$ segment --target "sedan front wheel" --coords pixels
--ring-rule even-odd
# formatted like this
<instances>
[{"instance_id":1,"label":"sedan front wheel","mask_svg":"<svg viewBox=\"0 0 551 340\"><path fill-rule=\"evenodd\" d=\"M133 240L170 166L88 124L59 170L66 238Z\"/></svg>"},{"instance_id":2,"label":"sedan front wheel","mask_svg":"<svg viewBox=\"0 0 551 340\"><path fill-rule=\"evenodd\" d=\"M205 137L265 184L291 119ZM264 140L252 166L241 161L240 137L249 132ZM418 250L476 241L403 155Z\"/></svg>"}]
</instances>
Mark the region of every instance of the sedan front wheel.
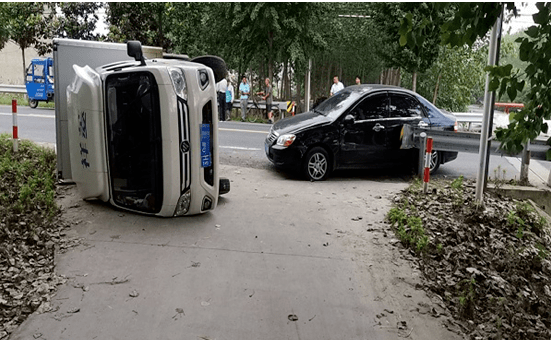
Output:
<instances>
[{"instance_id":1,"label":"sedan front wheel","mask_svg":"<svg viewBox=\"0 0 551 340\"><path fill-rule=\"evenodd\" d=\"M307 153L304 161L303 168L303 172L306 178L312 181L318 181L325 180L328 176L331 170L331 166L329 162L328 152L322 147L315 147Z\"/></svg>"}]
</instances>

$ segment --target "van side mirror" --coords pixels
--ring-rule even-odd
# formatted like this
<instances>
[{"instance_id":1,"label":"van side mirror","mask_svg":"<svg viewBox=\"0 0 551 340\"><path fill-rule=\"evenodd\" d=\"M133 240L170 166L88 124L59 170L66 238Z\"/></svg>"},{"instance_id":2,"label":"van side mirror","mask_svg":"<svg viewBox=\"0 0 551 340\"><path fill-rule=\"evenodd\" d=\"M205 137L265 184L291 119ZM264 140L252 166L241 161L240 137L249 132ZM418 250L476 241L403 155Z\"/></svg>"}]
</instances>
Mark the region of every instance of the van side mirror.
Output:
<instances>
[{"instance_id":1,"label":"van side mirror","mask_svg":"<svg viewBox=\"0 0 551 340\"><path fill-rule=\"evenodd\" d=\"M355 119L353 115L349 114L347 115L346 115L343 121L344 125L353 125L355 121Z\"/></svg>"},{"instance_id":2,"label":"van side mirror","mask_svg":"<svg viewBox=\"0 0 551 340\"><path fill-rule=\"evenodd\" d=\"M141 43L138 41L128 41L127 44L127 52L128 56L133 57L136 61L140 61L141 62L140 66L146 66L145 61L142 50Z\"/></svg>"}]
</instances>

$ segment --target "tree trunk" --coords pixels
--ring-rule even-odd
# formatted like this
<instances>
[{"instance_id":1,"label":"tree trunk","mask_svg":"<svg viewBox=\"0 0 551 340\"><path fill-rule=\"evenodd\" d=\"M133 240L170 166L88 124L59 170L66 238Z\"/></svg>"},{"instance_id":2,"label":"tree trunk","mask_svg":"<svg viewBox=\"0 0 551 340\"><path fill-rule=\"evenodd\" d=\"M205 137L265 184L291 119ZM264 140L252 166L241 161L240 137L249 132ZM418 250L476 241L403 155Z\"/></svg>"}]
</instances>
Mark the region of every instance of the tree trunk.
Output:
<instances>
[{"instance_id":1,"label":"tree trunk","mask_svg":"<svg viewBox=\"0 0 551 340\"><path fill-rule=\"evenodd\" d=\"M441 80L442 75L440 73L437 79L437 83L436 83L434 92L433 101L433 105L436 105L436 101L439 88L439 84Z\"/></svg>"},{"instance_id":2,"label":"tree trunk","mask_svg":"<svg viewBox=\"0 0 551 340\"><path fill-rule=\"evenodd\" d=\"M332 78L331 74L332 66L330 63L327 68L327 74L326 81L329 85L330 86L326 87L325 95L323 96L329 96L331 85L332 87Z\"/></svg>"},{"instance_id":3,"label":"tree trunk","mask_svg":"<svg viewBox=\"0 0 551 340\"><path fill-rule=\"evenodd\" d=\"M412 91L415 92L416 92L417 75L417 72L413 72L412 77Z\"/></svg>"},{"instance_id":4,"label":"tree trunk","mask_svg":"<svg viewBox=\"0 0 551 340\"><path fill-rule=\"evenodd\" d=\"M268 78L270 79L270 83L272 82L273 78L273 32L269 32L268 41L269 46L268 65Z\"/></svg>"},{"instance_id":5,"label":"tree trunk","mask_svg":"<svg viewBox=\"0 0 551 340\"><path fill-rule=\"evenodd\" d=\"M21 46L22 55L23 71L24 76L23 79L23 84L27 83L26 82L26 65L25 54L24 47Z\"/></svg>"},{"instance_id":6,"label":"tree trunk","mask_svg":"<svg viewBox=\"0 0 551 340\"><path fill-rule=\"evenodd\" d=\"M289 98L289 100L292 100L291 81L290 72L290 68L289 61L287 61L286 64L286 86L287 84L286 91L286 98Z\"/></svg>"},{"instance_id":7,"label":"tree trunk","mask_svg":"<svg viewBox=\"0 0 551 340\"><path fill-rule=\"evenodd\" d=\"M399 67L397 70L397 86L401 86L401 70Z\"/></svg>"}]
</instances>

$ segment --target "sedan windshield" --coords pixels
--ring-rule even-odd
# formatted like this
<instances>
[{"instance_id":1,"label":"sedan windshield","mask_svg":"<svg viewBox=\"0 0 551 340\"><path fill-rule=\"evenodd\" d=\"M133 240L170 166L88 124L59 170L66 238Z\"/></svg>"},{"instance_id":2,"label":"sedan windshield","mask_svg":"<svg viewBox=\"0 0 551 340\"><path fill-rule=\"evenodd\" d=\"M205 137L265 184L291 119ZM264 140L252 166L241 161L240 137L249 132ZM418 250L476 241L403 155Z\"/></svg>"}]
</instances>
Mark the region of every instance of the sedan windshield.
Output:
<instances>
[{"instance_id":1,"label":"sedan windshield","mask_svg":"<svg viewBox=\"0 0 551 340\"><path fill-rule=\"evenodd\" d=\"M315 112L331 118L336 118L340 116L343 112L360 98L363 94L372 88L366 88L361 91L356 90L354 91L347 89L342 90L336 94L326 100L314 109Z\"/></svg>"}]
</instances>

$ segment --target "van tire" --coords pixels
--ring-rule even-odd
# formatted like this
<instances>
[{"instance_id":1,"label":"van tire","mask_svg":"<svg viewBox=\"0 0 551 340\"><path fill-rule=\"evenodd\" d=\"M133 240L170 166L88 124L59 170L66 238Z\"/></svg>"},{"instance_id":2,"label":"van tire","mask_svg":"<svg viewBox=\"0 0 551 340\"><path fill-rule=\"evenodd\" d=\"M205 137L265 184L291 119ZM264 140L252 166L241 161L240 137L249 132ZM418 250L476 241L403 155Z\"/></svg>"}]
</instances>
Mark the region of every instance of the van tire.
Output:
<instances>
[{"instance_id":1,"label":"van tire","mask_svg":"<svg viewBox=\"0 0 551 340\"><path fill-rule=\"evenodd\" d=\"M37 107L38 105L38 101L33 99L31 99L30 98L29 103L30 108L34 108L33 109Z\"/></svg>"},{"instance_id":2,"label":"van tire","mask_svg":"<svg viewBox=\"0 0 551 340\"><path fill-rule=\"evenodd\" d=\"M223 59L217 56L212 56L208 55L206 56L202 56L191 59L191 62L194 62L202 64L212 69L215 77L215 82L217 83L226 77L227 73L226 63Z\"/></svg>"}]
</instances>

